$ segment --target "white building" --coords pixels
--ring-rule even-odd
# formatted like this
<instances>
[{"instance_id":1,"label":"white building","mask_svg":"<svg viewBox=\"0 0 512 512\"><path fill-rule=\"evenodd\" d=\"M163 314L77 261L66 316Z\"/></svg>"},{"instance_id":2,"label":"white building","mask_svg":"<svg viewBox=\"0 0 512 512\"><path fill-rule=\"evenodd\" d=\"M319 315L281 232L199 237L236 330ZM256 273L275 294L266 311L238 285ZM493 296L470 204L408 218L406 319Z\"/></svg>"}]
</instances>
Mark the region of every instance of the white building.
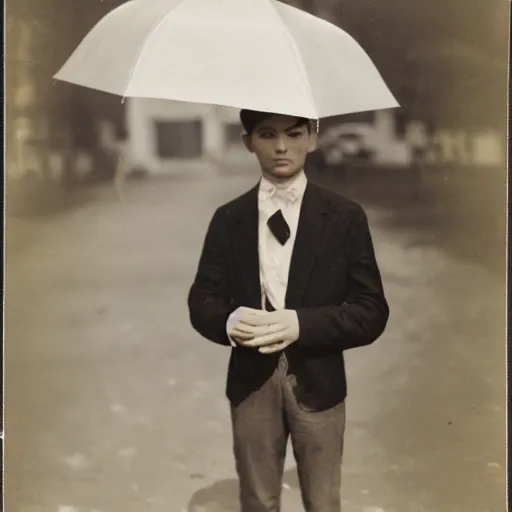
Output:
<instances>
[{"instance_id":1,"label":"white building","mask_svg":"<svg viewBox=\"0 0 512 512\"><path fill-rule=\"evenodd\" d=\"M250 156L243 146L241 140L242 130L238 116L240 112L236 109L202 104L146 99L127 99L126 104L127 125L129 137L127 147L133 166L142 168L151 173L166 173L208 171L217 164L230 165L242 165L251 162Z\"/></svg>"}]
</instances>

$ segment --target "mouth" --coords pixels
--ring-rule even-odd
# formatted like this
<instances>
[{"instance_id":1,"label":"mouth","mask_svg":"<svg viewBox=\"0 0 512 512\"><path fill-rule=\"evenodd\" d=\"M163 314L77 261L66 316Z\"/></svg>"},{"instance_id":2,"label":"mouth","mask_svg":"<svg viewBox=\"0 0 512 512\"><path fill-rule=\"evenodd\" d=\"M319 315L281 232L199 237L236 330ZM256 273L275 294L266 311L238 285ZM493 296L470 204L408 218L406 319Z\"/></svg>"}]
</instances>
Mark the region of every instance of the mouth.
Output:
<instances>
[{"instance_id":1,"label":"mouth","mask_svg":"<svg viewBox=\"0 0 512 512\"><path fill-rule=\"evenodd\" d=\"M287 159L278 159L274 160L275 167L285 167L291 164L291 161Z\"/></svg>"}]
</instances>

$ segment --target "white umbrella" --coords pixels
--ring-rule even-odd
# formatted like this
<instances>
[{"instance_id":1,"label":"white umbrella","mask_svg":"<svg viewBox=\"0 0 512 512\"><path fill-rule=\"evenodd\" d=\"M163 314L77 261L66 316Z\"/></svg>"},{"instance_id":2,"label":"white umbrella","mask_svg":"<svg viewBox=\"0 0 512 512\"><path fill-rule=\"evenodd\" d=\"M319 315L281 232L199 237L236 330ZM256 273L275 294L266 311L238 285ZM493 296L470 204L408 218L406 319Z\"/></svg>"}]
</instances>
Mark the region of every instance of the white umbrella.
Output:
<instances>
[{"instance_id":1,"label":"white umbrella","mask_svg":"<svg viewBox=\"0 0 512 512\"><path fill-rule=\"evenodd\" d=\"M397 107L397 103L370 58L354 39L338 27L298 9L274 0L132 0L111 11L92 29L54 78L64 81L126 97L165 99L251 109L317 119L335 115Z\"/></svg>"}]
</instances>

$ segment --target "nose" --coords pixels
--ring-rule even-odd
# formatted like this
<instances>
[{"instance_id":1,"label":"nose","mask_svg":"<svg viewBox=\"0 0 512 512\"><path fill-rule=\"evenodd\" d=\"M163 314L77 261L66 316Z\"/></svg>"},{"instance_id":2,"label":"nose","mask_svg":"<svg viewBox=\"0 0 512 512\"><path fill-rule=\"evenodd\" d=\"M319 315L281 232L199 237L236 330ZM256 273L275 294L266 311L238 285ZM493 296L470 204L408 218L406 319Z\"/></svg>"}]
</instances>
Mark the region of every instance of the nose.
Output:
<instances>
[{"instance_id":1,"label":"nose","mask_svg":"<svg viewBox=\"0 0 512 512\"><path fill-rule=\"evenodd\" d=\"M285 142L283 138L284 137L278 137L277 136L275 150L276 148L276 153L281 154L282 154L286 153L287 149Z\"/></svg>"}]
</instances>

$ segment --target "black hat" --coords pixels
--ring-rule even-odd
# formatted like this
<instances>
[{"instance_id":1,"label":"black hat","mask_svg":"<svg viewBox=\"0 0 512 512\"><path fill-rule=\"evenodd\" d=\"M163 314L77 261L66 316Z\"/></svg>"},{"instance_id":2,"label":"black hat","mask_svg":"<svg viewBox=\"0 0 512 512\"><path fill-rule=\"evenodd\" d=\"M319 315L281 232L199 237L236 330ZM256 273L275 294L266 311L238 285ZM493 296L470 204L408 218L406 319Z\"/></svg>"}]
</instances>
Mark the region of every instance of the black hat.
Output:
<instances>
[{"instance_id":1,"label":"black hat","mask_svg":"<svg viewBox=\"0 0 512 512\"><path fill-rule=\"evenodd\" d=\"M254 128L264 120L277 114L274 113L255 111L246 109L242 109L240 112L240 120L243 127L246 133L250 135L253 132ZM309 124L309 119L302 117L297 117L298 124Z\"/></svg>"}]
</instances>

